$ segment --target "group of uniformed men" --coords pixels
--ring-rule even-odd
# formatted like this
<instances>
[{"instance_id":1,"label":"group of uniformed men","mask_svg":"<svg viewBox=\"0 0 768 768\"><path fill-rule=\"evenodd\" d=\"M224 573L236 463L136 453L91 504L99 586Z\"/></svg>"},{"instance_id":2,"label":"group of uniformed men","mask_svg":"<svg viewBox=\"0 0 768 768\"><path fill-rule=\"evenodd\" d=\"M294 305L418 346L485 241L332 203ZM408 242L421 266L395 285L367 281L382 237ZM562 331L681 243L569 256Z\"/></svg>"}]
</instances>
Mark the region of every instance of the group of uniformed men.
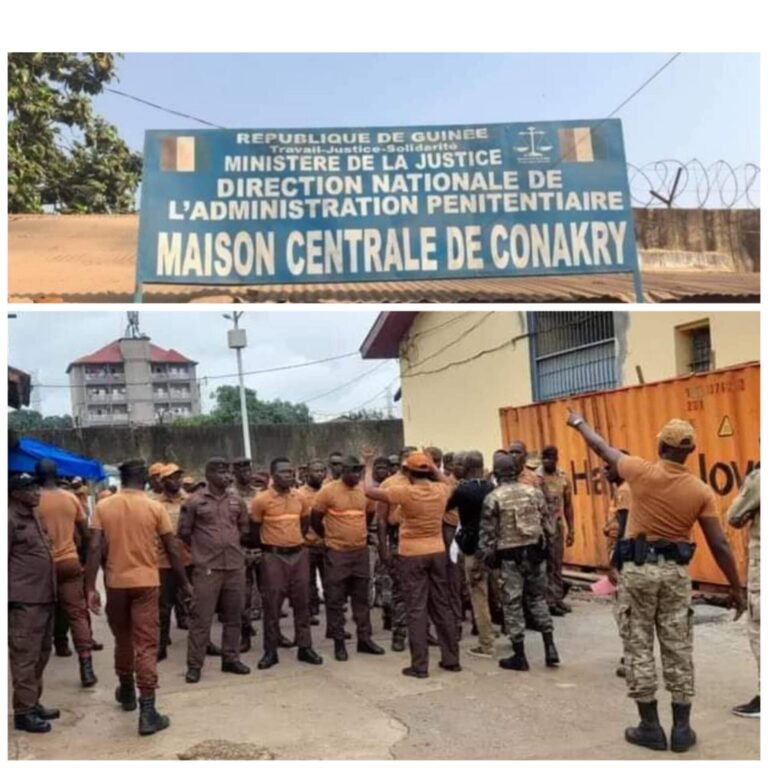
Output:
<instances>
[{"instance_id":1,"label":"group of uniformed men","mask_svg":"<svg viewBox=\"0 0 768 768\"><path fill-rule=\"evenodd\" d=\"M102 610L96 574L104 567L107 619L115 640L116 701L127 711L140 709L139 734L152 734L169 726L169 718L156 711L157 663L166 657L173 611L179 628L188 628L186 682L199 682L206 655L220 655L222 673L250 674L239 655L250 648L253 618L263 618L263 655L257 665L262 671L279 663L279 649L297 646L297 660L317 666L324 660L312 647L311 626L318 624L320 581L326 612L326 636L334 641L334 659L347 662L345 612L348 601L356 628L357 653L380 655L386 651L373 641L370 607L382 603L385 629L392 630L392 651L404 651L407 636L412 661L401 672L416 679L429 676L429 644L440 646L440 669L460 673L459 648L467 592L479 644L467 652L482 659L494 657L493 607L498 606L514 653L498 662L502 668L519 671L530 669L523 642L527 626L543 634L545 665L556 668L561 661L553 640L553 618L571 611L564 601L563 551L574 543L575 529L569 480L559 468L557 447L546 445L534 470L521 440L494 454L492 473L486 472L481 452L404 448L399 455L384 457L364 448L361 459L336 453L296 469L288 457L273 458L268 473L254 472L250 459L210 458L203 482L196 482L175 465L129 460L120 465L121 490L100 495L88 525L80 500L56 486L56 466L42 461L36 475L12 475L9 482L9 641L16 729L46 733L59 711L41 706L42 676L52 646L54 603L61 602L69 618L83 686L97 684L91 661L92 641L88 613ZM641 715L639 727L626 729L626 740L653 749L667 749L667 738L657 716L654 630L660 639L665 683L673 698L672 750L685 751L696 742L689 721L693 686L691 589L686 567L692 556L691 528L698 520L714 558L730 582L732 602L740 615L745 603L733 558L717 517L712 491L682 466L696 445L691 425L674 419L659 432L659 462L652 463L611 447L574 412L568 422L606 463L606 477L617 486L613 499L616 518L605 529L614 544L612 580L618 584L617 618L624 649L622 672ZM751 522L749 602L752 646L759 657L759 478L752 474L730 512L732 525ZM279 629L286 598L292 607L294 636L290 641ZM217 612L223 629L220 648L211 642L211 626ZM738 714L759 715L759 696L739 709ZM88 542L84 569L78 556L76 542Z\"/></svg>"}]
</instances>

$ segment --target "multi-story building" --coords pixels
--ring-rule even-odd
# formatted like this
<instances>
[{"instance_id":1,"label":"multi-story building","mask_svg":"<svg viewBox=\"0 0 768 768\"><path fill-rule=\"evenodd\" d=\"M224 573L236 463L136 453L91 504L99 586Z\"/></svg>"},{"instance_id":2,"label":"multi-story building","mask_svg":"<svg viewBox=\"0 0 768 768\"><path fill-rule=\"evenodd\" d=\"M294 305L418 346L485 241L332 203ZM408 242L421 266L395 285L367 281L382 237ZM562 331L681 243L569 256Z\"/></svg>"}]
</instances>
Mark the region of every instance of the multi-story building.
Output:
<instances>
[{"instance_id":1,"label":"multi-story building","mask_svg":"<svg viewBox=\"0 0 768 768\"><path fill-rule=\"evenodd\" d=\"M201 413L199 390L196 378L196 362L172 349L166 350L151 343L148 337L118 339L93 353L80 358L69 364L67 371L70 377L73 418L77 426L149 425L169 421L176 417Z\"/></svg>"}]
</instances>

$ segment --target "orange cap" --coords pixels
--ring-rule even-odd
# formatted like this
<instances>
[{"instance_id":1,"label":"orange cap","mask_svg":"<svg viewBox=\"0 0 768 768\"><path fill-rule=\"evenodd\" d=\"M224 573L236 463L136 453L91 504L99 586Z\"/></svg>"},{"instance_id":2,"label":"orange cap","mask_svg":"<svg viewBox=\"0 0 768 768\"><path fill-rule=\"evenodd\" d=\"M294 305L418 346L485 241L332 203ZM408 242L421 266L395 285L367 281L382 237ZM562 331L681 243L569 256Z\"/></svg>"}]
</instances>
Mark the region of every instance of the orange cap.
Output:
<instances>
[{"instance_id":1,"label":"orange cap","mask_svg":"<svg viewBox=\"0 0 768 768\"><path fill-rule=\"evenodd\" d=\"M419 451L410 454L404 461L404 465L407 469L417 471L428 471L434 468L434 464L430 456L429 456L424 452Z\"/></svg>"},{"instance_id":2,"label":"orange cap","mask_svg":"<svg viewBox=\"0 0 768 768\"><path fill-rule=\"evenodd\" d=\"M163 463L158 462L153 464L149 468L148 473L150 477L155 476L161 475L165 467Z\"/></svg>"},{"instance_id":3,"label":"orange cap","mask_svg":"<svg viewBox=\"0 0 768 768\"><path fill-rule=\"evenodd\" d=\"M159 474L161 479L168 477L183 470L179 466L173 463L169 463L171 464L164 465L162 469Z\"/></svg>"}]
</instances>

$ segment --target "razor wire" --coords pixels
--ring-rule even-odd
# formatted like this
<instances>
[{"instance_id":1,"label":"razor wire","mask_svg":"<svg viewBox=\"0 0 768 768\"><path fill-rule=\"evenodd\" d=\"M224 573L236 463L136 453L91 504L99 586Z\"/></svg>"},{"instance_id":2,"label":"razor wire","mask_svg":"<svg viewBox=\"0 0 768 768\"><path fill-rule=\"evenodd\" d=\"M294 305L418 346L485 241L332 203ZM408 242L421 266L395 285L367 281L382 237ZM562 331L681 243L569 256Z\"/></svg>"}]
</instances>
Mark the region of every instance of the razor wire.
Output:
<instances>
[{"instance_id":1,"label":"razor wire","mask_svg":"<svg viewBox=\"0 0 768 768\"><path fill-rule=\"evenodd\" d=\"M633 203L639 207L694 208L717 207L730 209L737 208L760 208L760 167L752 162L734 166L722 159L706 165L697 158L686 161L667 159L650 162L639 166L627 162L630 191Z\"/></svg>"}]
</instances>

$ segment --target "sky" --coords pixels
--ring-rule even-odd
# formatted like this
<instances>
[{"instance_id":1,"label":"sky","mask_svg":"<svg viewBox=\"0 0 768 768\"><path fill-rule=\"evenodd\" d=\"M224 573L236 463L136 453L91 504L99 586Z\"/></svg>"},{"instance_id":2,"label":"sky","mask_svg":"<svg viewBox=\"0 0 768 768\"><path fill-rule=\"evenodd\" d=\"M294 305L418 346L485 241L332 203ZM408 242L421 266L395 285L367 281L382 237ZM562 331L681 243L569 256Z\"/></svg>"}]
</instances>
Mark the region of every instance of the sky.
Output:
<instances>
[{"instance_id":1,"label":"sky","mask_svg":"<svg viewBox=\"0 0 768 768\"><path fill-rule=\"evenodd\" d=\"M536 54L386 53L337 54L127 53L118 65L119 81L111 84L119 90L229 128L366 127L606 118L672 55L663 53ZM684 53L616 114L623 120L627 160L638 167L663 159L700 160L706 167L721 159L736 167L759 162L759 54ZM142 150L144 130L204 127L188 119L171 115L114 94L104 92L93 100L98 112L117 125L121 135L135 150Z\"/></svg>"},{"instance_id":2,"label":"sky","mask_svg":"<svg viewBox=\"0 0 768 768\"><path fill-rule=\"evenodd\" d=\"M247 331L248 346L243 352L243 367L246 372L323 359L349 353L356 353L342 360L276 373L246 376L246 386L256 390L261 399L300 402L306 401L318 422L361 407L387 411L386 386L391 383L393 395L399 387L399 368L396 360L363 360L357 352L378 314L374 311L331 312L272 312L244 313L239 325ZM72 361L97 350L124 335L127 324L126 312L19 312L9 320L9 364L33 374L40 385L68 385L67 366ZM233 324L221 316L231 310L222 308L215 311L184 312L140 311L139 327L159 347L175 349L198 363L198 378L237 373L235 352L227 347L227 332ZM33 393L33 402L44 415L72 414L68 387L39 386ZM220 384L237 385L237 376L205 382L201 392L204 411L209 411L213 403L210 396ZM393 415L400 418L399 403L392 403ZM339 391L323 397L317 397L337 387ZM359 376L359 381L344 385Z\"/></svg>"}]
</instances>

